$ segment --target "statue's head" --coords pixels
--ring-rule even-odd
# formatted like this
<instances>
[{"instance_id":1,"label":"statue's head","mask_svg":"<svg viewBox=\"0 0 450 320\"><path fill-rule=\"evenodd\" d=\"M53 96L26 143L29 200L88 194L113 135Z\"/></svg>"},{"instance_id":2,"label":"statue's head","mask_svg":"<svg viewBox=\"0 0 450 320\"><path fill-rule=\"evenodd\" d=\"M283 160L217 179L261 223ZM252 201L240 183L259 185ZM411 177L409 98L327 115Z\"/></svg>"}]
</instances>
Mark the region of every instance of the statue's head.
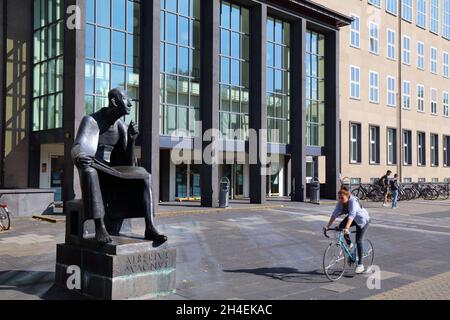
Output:
<instances>
[{"instance_id":1,"label":"statue's head","mask_svg":"<svg viewBox=\"0 0 450 320\"><path fill-rule=\"evenodd\" d=\"M122 116L129 115L131 111L132 105L131 100L125 90L124 90L120 88L115 88L108 92L109 108L114 108L116 112Z\"/></svg>"}]
</instances>

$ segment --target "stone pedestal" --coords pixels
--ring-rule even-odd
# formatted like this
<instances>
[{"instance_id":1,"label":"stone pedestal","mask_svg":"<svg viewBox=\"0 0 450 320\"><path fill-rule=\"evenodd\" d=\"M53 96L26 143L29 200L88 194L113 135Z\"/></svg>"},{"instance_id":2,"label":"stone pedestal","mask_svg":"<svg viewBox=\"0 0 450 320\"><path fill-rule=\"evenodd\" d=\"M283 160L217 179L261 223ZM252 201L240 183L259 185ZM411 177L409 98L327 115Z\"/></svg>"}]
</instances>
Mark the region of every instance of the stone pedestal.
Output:
<instances>
[{"instance_id":1,"label":"stone pedestal","mask_svg":"<svg viewBox=\"0 0 450 320\"><path fill-rule=\"evenodd\" d=\"M82 239L79 244L66 243L57 245L56 274L56 283L64 288L68 289L67 282L73 273L67 273L69 266L79 267L81 288L76 291L90 298L108 300L139 299L146 299L168 295L175 293L176 279L175 275L176 257L176 249L170 247L167 243L154 248L152 242L146 241L136 236L128 235L119 237L113 237L113 243L100 246L94 241L90 239Z\"/></svg>"},{"instance_id":2,"label":"stone pedestal","mask_svg":"<svg viewBox=\"0 0 450 320\"><path fill-rule=\"evenodd\" d=\"M99 244L95 239L94 221L85 219L82 200L73 200L65 203L66 222L66 231L65 244L57 244L56 271L55 284L69 290L68 282L73 284L75 275L73 270L80 270L80 288L75 290L81 294L91 298L106 300L141 299L146 299L168 295L175 293L176 281L175 275L176 263L176 249L170 247L168 243L155 247L151 241L144 240L142 236L138 236L131 233L131 220L123 222L119 231L120 236L112 236L113 242L108 244Z\"/></svg>"}]
</instances>

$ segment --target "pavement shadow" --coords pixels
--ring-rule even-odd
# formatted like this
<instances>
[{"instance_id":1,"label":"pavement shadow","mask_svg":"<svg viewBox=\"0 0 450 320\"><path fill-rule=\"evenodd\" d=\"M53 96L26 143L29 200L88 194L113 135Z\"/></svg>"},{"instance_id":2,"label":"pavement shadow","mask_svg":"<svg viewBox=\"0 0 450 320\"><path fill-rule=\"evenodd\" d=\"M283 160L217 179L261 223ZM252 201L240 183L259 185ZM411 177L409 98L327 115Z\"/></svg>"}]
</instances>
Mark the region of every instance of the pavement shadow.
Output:
<instances>
[{"instance_id":1,"label":"pavement shadow","mask_svg":"<svg viewBox=\"0 0 450 320\"><path fill-rule=\"evenodd\" d=\"M245 273L268 277L274 279L286 282L297 283L328 283L329 281L321 270L301 271L295 268L283 267L273 267L271 268L264 268L246 269L224 270L222 271L229 273Z\"/></svg>"},{"instance_id":2,"label":"pavement shadow","mask_svg":"<svg viewBox=\"0 0 450 320\"><path fill-rule=\"evenodd\" d=\"M12 270L5 271L0 271L0 300L5 299L27 299L23 296L28 296L32 299L55 300L81 300L86 299L77 293L58 287L54 284L55 272L36 271ZM18 294L16 293L22 293L23 295Z\"/></svg>"}]
</instances>

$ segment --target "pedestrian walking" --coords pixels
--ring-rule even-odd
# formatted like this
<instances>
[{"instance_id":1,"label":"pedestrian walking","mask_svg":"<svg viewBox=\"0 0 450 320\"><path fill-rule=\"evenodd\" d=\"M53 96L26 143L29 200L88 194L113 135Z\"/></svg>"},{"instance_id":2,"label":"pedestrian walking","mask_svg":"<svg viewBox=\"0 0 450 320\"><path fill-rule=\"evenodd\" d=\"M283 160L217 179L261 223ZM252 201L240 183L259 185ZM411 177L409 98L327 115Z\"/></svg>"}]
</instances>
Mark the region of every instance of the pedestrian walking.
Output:
<instances>
[{"instance_id":1,"label":"pedestrian walking","mask_svg":"<svg viewBox=\"0 0 450 320\"><path fill-rule=\"evenodd\" d=\"M393 198L392 209L397 209L398 207L398 203L399 185L399 179L398 174L395 174L393 179L390 182L390 188L392 192Z\"/></svg>"}]
</instances>

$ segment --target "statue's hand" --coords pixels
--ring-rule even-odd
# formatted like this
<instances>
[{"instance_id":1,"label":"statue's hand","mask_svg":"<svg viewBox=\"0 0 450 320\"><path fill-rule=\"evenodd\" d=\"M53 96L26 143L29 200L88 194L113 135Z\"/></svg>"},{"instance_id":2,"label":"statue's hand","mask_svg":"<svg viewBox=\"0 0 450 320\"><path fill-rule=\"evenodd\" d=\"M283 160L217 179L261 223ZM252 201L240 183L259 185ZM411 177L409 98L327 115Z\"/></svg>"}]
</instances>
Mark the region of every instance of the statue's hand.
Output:
<instances>
[{"instance_id":1,"label":"statue's hand","mask_svg":"<svg viewBox=\"0 0 450 320\"><path fill-rule=\"evenodd\" d=\"M92 157L88 156L84 153L80 153L76 159L75 160L75 164L77 167L78 168L84 169L92 165L94 160L93 159Z\"/></svg>"},{"instance_id":2,"label":"statue's hand","mask_svg":"<svg viewBox=\"0 0 450 320\"><path fill-rule=\"evenodd\" d=\"M137 136L138 138L139 132L138 125L133 121L131 121L128 127L128 137L133 140L136 140Z\"/></svg>"}]
</instances>

